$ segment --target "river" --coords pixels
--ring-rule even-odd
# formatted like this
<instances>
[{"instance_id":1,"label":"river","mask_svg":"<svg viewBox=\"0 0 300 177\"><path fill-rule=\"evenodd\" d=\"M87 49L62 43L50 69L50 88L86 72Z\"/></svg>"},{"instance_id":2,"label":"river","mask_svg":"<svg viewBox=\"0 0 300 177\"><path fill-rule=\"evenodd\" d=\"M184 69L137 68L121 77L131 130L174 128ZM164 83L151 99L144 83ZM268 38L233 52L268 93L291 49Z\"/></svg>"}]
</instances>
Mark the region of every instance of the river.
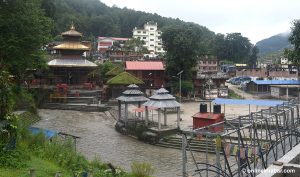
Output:
<instances>
[{"instance_id":1,"label":"river","mask_svg":"<svg viewBox=\"0 0 300 177\"><path fill-rule=\"evenodd\" d=\"M33 126L67 133L81 137L77 143L77 150L82 153L91 160L96 156L100 158L102 161L111 163L124 169L130 172L130 164L133 162L146 162L151 164L155 168L155 172L154 176L161 177L168 177L181 176L181 151L174 149L160 147L144 143L136 140L136 139L122 135L114 130L114 121L103 113L101 112L83 112L75 111L53 110L42 109L38 111L42 119ZM192 163L190 163L191 167Z\"/></svg>"}]
</instances>

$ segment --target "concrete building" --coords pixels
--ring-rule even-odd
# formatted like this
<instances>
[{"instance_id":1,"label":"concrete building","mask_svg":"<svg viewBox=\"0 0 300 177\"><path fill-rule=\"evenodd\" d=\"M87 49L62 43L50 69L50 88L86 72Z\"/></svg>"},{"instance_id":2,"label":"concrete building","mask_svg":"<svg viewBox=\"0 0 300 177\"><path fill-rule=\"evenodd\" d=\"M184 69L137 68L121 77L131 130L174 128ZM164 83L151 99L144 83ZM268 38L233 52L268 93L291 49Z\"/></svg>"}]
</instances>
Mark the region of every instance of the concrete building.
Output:
<instances>
[{"instance_id":1,"label":"concrete building","mask_svg":"<svg viewBox=\"0 0 300 177\"><path fill-rule=\"evenodd\" d=\"M219 69L219 61L218 59L213 57L204 56L200 58L199 59L197 63L197 71L200 73L205 73L210 74L217 73Z\"/></svg>"},{"instance_id":2,"label":"concrete building","mask_svg":"<svg viewBox=\"0 0 300 177\"><path fill-rule=\"evenodd\" d=\"M156 22L150 21L150 22L145 23L143 28L139 28L135 27L133 30L133 38L137 38L143 41L144 41L144 46L148 49L151 54L164 54L165 52L163 49L162 44L162 40L161 38L162 32L159 30Z\"/></svg>"},{"instance_id":3,"label":"concrete building","mask_svg":"<svg viewBox=\"0 0 300 177\"><path fill-rule=\"evenodd\" d=\"M282 80L286 79L289 80L293 79L291 80L297 80L298 76L298 72L297 69L285 68L272 68L268 70L270 71L269 72L268 76L272 78L273 79Z\"/></svg>"},{"instance_id":4,"label":"concrete building","mask_svg":"<svg viewBox=\"0 0 300 177\"><path fill-rule=\"evenodd\" d=\"M117 42L121 44L121 45L125 43L126 41L130 39L131 38L124 38L108 37L98 37L98 44L97 48L100 53L104 53L110 49L116 41Z\"/></svg>"},{"instance_id":5,"label":"concrete building","mask_svg":"<svg viewBox=\"0 0 300 177\"><path fill-rule=\"evenodd\" d=\"M247 76L255 78L264 78L268 77L268 72L267 68L237 68L236 71L236 76Z\"/></svg>"}]
</instances>

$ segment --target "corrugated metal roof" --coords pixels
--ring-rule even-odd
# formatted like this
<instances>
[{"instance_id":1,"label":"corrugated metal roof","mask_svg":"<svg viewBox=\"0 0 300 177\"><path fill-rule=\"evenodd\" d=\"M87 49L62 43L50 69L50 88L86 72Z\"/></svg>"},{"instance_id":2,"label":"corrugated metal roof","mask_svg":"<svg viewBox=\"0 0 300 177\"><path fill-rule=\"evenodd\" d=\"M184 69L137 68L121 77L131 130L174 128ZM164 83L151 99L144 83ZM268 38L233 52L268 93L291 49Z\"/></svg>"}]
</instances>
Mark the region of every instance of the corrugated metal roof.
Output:
<instances>
[{"instance_id":1,"label":"corrugated metal roof","mask_svg":"<svg viewBox=\"0 0 300 177\"><path fill-rule=\"evenodd\" d=\"M48 62L49 67L50 66L63 67L96 67L98 66L94 63L90 61L82 59L54 59Z\"/></svg>"},{"instance_id":2,"label":"corrugated metal roof","mask_svg":"<svg viewBox=\"0 0 300 177\"><path fill-rule=\"evenodd\" d=\"M300 85L300 82L296 80L255 80L250 82L253 82L258 85Z\"/></svg>"},{"instance_id":3,"label":"corrugated metal roof","mask_svg":"<svg viewBox=\"0 0 300 177\"><path fill-rule=\"evenodd\" d=\"M115 99L125 102L145 102L149 100L148 98L144 97L144 93L137 89L140 87L136 86L138 85L132 84L126 87L129 88L123 92L123 95Z\"/></svg>"},{"instance_id":4,"label":"corrugated metal roof","mask_svg":"<svg viewBox=\"0 0 300 177\"><path fill-rule=\"evenodd\" d=\"M160 88L160 89L155 91L155 93L160 94L169 93L169 91L164 88Z\"/></svg>"},{"instance_id":5,"label":"corrugated metal roof","mask_svg":"<svg viewBox=\"0 0 300 177\"><path fill-rule=\"evenodd\" d=\"M125 66L125 70L165 70L165 69L162 62L160 61L126 61Z\"/></svg>"},{"instance_id":6,"label":"corrugated metal roof","mask_svg":"<svg viewBox=\"0 0 300 177\"><path fill-rule=\"evenodd\" d=\"M143 104L143 106L146 106L160 108L170 108L179 107L182 105L177 102L178 101L172 100L163 100L159 101L155 100L150 100Z\"/></svg>"},{"instance_id":7,"label":"corrugated metal roof","mask_svg":"<svg viewBox=\"0 0 300 177\"><path fill-rule=\"evenodd\" d=\"M149 100L149 99L143 96L121 96L115 99L125 102L145 102Z\"/></svg>"},{"instance_id":8,"label":"corrugated metal roof","mask_svg":"<svg viewBox=\"0 0 300 177\"><path fill-rule=\"evenodd\" d=\"M213 102L217 104L234 104L245 105L249 105L266 106L276 106L280 104L283 104L284 101L276 100L253 100L243 99L245 100L239 99L228 99L220 98L216 98Z\"/></svg>"},{"instance_id":9,"label":"corrugated metal roof","mask_svg":"<svg viewBox=\"0 0 300 177\"><path fill-rule=\"evenodd\" d=\"M112 37L98 37L99 40L107 39L119 41L126 41L130 39L131 38L126 38Z\"/></svg>"},{"instance_id":10,"label":"corrugated metal roof","mask_svg":"<svg viewBox=\"0 0 300 177\"><path fill-rule=\"evenodd\" d=\"M143 104L144 106L148 106L160 108L170 108L179 107L181 106L176 100L174 96L170 95L166 89L162 88L158 90L157 90L154 95L149 98L150 100Z\"/></svg>"},{"instance_id":11,"label":"corrugated metal roof","mask_svg":"<svg viewBox=\"0 0 300 177\"><path fill-rule=\"evenodd\" d=\"M126 90L122 93L125 95L144 95L144 93L139 90L135 89L131 89L133 90Z\"/></svg>"},{"instance_id":12,"label":"corrugated metal roof","mask_svg":"<svg viewBox=\"0 0 300 177\"><path fill-rule=\"evenodd\" d=\"M138 88L140 87L135 84L129 84L131 85L127 86L127 88Z\"/></svg>"}]
</instances>

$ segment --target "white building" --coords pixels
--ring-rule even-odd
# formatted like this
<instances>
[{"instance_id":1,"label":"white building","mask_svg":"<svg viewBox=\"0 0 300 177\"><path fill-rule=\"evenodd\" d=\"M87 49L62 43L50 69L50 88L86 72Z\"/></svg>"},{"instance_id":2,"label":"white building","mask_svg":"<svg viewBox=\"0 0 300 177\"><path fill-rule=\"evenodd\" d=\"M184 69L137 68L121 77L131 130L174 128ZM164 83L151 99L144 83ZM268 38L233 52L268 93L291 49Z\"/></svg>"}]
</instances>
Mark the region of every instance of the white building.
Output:
<instances>
[{"instance_id":1,"label":"white building","mask_svg":"<svg viewBox=\"0 0 300 177\"><path fill-rule=\"evenodd\" d=\"M145 42L144 46L148 49L151 54L162 54L166 51L164 51L162 45L162 41L161 37L162 33L159 29L158 31L157 23L152 21L151 21L144 24L144 28L141 29L136 27L133 30L133 38L138 38L143 41Z\"/></svg>"}]
</instances>

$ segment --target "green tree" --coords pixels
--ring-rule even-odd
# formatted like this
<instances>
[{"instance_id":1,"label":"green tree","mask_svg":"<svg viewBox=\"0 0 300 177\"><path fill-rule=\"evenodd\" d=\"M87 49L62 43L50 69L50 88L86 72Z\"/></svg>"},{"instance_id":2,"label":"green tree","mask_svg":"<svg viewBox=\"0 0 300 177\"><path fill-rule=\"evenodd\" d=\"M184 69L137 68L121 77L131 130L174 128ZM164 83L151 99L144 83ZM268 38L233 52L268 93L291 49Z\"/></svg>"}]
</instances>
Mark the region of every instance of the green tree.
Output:
<instances>
[{"instance_id":1,"label":"green tree","mask_svg":"<svg viewBox=\"0 0 300 177\"><path fill-rule=\"evenodd\" d=\"M251 67L256 67L257 60L259 51L260 50L256 47L258 46L254 46L253 48L252 46L251 53L251 54L249 58L249 62L248 62Z\"/></svg>"},{"instance_id":2,"label":"green tree","mask_svg":"<svg viewBox=\"0 0 300 177\"><path fill-rule=\"evenodd\" d=\"M291 36L289 38L290 43L294 46L293 47L292 49L285 49L284 53L287 58L295 65L299 67L300 65L300 20L294 20L293 22L293 26L291 28Z\"/></svg>"},{"instance_id":3,"label":"green tree","mask_svg":"<svg viewBox=\"0 0 300 177\"><path fill-rule=\"evenodd\" d=\"M43 55L42 46L46 44L49 40L51 38L52 22L49 18L45 17L42 9L41 8L41 1L37 0L33 0L29 1L25 0L10 0L6 1L0 1L0 27L1 31L0 36L0 70L8 70L11 74L15 76L18 83L22 81L25 75L27 69L46 67L45 62Z\"/></svg>"},{"instance_id":4,"label":"green tree","mask_svg":"<svg viewBox=\"0 0 300 177\"><path fill-rule=\"evenodd\" d=\"M126 42L124 46L125 49L129 51L133 51L138 53L141 54L145 54L149 53L146 47L142 46L144 45L144 41L143 41L138 38L133 38L127 41Z\"/></svg>"},{"instance_id":5,"label":"green tree","mask_svg":"<svg viewBox=\"0 0 300 177\"><path fill-rule=\"evenodd\" d=\"M173 76L180 71L183 70L182 77L183 80L187 80L191 79L191 70L196 64L198 52L201 47L200 43L201 39L201 30L190 25L185 26L174 26L167 28L163 31L162 37L164 50L166 51L166 64L167 66L166 71L169 76Z\"/></svg>"}]
</instances>

